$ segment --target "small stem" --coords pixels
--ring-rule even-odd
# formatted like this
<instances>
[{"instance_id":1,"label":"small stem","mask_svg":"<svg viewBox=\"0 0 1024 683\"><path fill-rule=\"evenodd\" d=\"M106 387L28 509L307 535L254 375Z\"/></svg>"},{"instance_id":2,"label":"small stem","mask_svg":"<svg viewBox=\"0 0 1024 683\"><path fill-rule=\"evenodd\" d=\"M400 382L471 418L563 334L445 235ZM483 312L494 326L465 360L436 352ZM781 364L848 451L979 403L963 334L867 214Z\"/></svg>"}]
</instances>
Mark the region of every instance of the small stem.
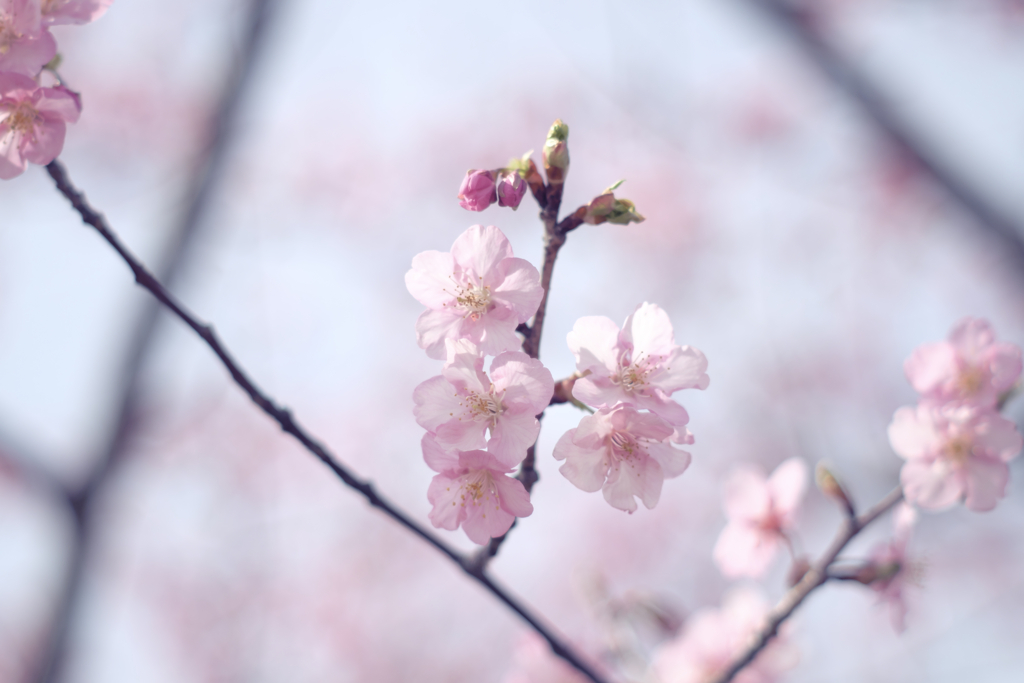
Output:
<instances>
[{"instance_id":1,"label":"small stem","mask_svg":"<svg viewBox=\"0 0 1024 683\"><path fill-rule=\"evenodd\" d=\"M854 518L844 520L840 531L828 549L795 586L787 592L769 614L767 622L750 644L719 677L713 679L713 683L728 683L761 652L777 633L780 626L813 591L825 583L829 579L828 569L849 542L865 528L904 498L902 489L898 486L864 514Z\"/></svg>"}]
</instances>

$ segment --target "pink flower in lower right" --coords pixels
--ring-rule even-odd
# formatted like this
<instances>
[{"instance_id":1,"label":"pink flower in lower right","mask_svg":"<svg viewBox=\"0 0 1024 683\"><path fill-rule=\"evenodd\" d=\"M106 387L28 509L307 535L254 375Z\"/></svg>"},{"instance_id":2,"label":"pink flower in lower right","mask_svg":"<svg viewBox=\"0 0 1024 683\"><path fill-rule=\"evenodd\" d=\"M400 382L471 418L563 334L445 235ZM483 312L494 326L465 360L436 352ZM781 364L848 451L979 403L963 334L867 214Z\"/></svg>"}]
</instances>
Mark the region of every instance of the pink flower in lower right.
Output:
<instances>
[{"instance_id":1,"label":"pink flower in lower right","mask_svg":"<svg viewBox=\"0 0 1024 683\"><path fill-rule=\"evenodd\" d=\"M654 668L660 683L707 683L719 677L748 646L756 633L765 625L770 606L758 592L749 588L738 588L727 594L721 608L706 608L698 611L688 618L680 636L662 646L655 657ZM784 672L796 666L798 654L794 646L788 642L784 628L753 660L732 679L734 683L774 683Z\"/></svg>"},{"instance_id":2,"label":"pink flower in lower right","mask_svg":"<svg viewBox=\"0 0 1024 683\"><path fill-rule=\"evenodd\" d=\"M1014 424L993 411L977 409L971 406L951 404L939 407L923 403L914 407L905 406L896 411L888 430L889 440L894 451L907 461L901 471L901 481L906 501L925 509L942 509L962 500L971 511L987 511L993 509L1004 495L1010 472L1007 463L1018 455L1022 445L1022 439Z\"/></svg>"}]
</instances>

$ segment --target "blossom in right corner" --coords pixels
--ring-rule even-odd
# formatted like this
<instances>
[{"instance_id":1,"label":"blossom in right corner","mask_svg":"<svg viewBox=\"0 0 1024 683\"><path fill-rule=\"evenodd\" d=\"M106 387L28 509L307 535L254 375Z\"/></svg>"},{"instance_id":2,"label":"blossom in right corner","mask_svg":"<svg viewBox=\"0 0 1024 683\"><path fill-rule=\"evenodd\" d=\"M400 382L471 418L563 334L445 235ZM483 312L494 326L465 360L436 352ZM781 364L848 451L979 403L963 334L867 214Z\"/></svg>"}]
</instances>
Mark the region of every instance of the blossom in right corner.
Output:
<instances>
[{"instance_id":1,"label":"blossom in right corner","mask_svg":"<svg viewBox=\"0 0 1024 683\"><path fill-rule=\"evenodd\" d=\"M990 511L1004 495L1010 472L1007 463L1018 455L1022 447L1022 439L1014 423L991 410L981 410L969 405L950 404L939 406L923 403L913 407L907 406L897 410L888 429L889 440L894 451L908 462L903 465L900 478L906 500L922 508L939 510L962 500L969 510Z\"/></svg>"},{"instance_id":2,"label":"blossom in right corner","mask_svg":"<svg viewBox=\"0 0 1024 683\"><path fill-rule=\"evenodd\" d=\"M936 404L955 402L986 408L994 407L1001 396L1011 389L1021 375L1022 365L1021 349L1014 344L996 341L994 332L987 320L968 317L957 323L951 331L946 341L922 345L915 350L905 363L905 372L912 385L922 396L922 400Z\"/></svg>"},{"instance_id":3,"label":"blossom in right corner","mask_svg":"<svg viewBox=\"0 0 1024 683\"><path fill-rule=\"evenodd\" d=\"M779 548L789 543L788 534L793 525L807 485L808 473L806 464L800 458L791 458L778 466L771 476L766 478L761 470L749 466L736 470L725 483L724 508L729 521L719 537L713 552L714 561L726 577L746 576L756 578L764 574Z\"/></svg>"},{"instance_id":4,"label":"blossom in right corner","mask_svg":"<svg viewBox=\"0 0 1024 683\"><path fill-rule=\"evenodd\" d=\"M660 683L707 683L716 679L741 655L758 632L766 626L770 605L758 592L749 588L738 588L727 594L721 608L706 608L698 611L688 618L680 635L662 646L656 654L653 668ZM794 646L788 642L784 630L772 639L757 656L732 679L734 683L774 683L784 673L796 665L799 656Z\"/></svg>"}]
</instances>

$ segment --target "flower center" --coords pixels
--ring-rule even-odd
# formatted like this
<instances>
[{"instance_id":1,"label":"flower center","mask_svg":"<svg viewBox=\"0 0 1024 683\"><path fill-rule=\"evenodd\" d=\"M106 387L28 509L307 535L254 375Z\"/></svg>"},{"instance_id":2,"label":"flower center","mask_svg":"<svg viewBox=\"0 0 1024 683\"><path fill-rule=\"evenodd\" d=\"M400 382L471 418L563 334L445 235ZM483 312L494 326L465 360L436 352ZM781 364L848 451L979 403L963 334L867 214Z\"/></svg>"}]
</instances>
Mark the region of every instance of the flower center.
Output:
<instances>
[{"instance_id":1,"label":"flower center","mask_svg":"<svg viewBox=\"0 0 1024 683\"><path fill-rule=\"evenodd\" d=\"M462 481L460 499L464 508L466 504L479 506L485 504L493 497L495 503L499 502L496 488L490 474L485 470L479 470L465 474Z\"/></svg>"},{"instance_id":2,"label":"flower center","mask_svg":"<svg viewBox=\"0 0 1024 683\"><path fill-rule=\"evenodd\" d=\"M963 397L968 397L975 395L985 384L986 374L982 368L970 366L960 373L957 379L957 387Z\"/></svg>"},{"instance_id":3,"label":"flower center","mask_svg":"<svg viewBox=\"0 0 1024 683\"><path fill-rule=\"evenodd\" d=\"M965 466L970 457L973 449L973 444L969 438L962 436L952 438L945 446L944 451L945 457L958 466Z\"/></svg>"},{"instance_id":4,"label":"flower center","mask_svg":"<svg viewBox=\"0 0 1024 683\"><path fill-rule=\"evenodd\" d=\"M38 117L38 111L28 102L21 102L9 109L6 117L3 118L1 122L5 124L12 130L23 135L33 134Z\"/></svg>"},{"instance_id":5,"label":"flower center","mask_svg":"<svg viewBox=\"0 0 1024 683\"><path fill-rule=\"evenodd\" d=\"M454 294L456 307L465 311L465 316L475 321L492 308L490 287L482 285L482 278L478 278L480 284L476 285L469 283L455 282L454 276L450 278L455 286ZM446 288L447 293L452 294Z\"/></svg>"},{"instance_id":6,"label":"flower center","mask_svg":"<svg viewBox=\"0 0 1024 683\"><path fill-rule=\"evenodd\" d=\"M648 377L657 366L649 361L649 357L641 356L636 362L632 361L627 353L620 359L618 371L611 378L612 382L620 386L625 392L630 393L636 392L641 393L648 384Z\"/></svg>"},{"instance_id":7,"label":"flower center","mask_svg":"<svg viewBox=\"0 0 1024 683\"><path fill-rule=\"evenodd\" d=\"M493 389L491 393L483 395L474 392L470 393L462 404L467 408L470 416L473 420L487 422L491 427L495 426L498 419L505 409L499 397L494 396Z\"/></svg>"}]
</instances>

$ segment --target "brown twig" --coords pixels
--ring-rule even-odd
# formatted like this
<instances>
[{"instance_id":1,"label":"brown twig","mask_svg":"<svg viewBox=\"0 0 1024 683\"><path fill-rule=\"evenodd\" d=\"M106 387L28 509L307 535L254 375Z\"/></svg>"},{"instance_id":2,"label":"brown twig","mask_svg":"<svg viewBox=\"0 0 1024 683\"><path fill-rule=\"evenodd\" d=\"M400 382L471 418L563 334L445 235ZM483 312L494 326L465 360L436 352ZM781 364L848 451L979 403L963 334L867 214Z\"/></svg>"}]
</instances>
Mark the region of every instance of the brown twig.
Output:
<instances>
[{"instance_id":1,"label":"brown twig","mask_svg":"<svg viewBox=\"0 0 1024 683\"><path fill-rule=\"evenodd\" d=\"M554 652L595 683L604 683L603 679L528 609L492 580L482 567L476 566L461 553L448 545L378 494L372 484L359 478L341 463L297 422L288 409L280 407L252 381L223 344L212 327L196 318L167 290L120 241L107 225L103 217L89 206L84 196L72 186L62 165L55 160L46 167L59 191L69 200L84 222L93 227L117 252L133 272L137 284L149 291L155 298L193 330L211 349L228 371L234 381L261 410L277 422L284 431L294 437L348 486L359 492L373 506L444 555L522 618L547 641Z\"/></svg>"},{"instance_id":2,"label":"brown twig","mask_svg":"<svg viewBox=\"0 0 1024 683\"><path fill-rule=\"evenodd\" d=\"M813 564L796 585L791 588L769 614L767 622L753 641L713 683L728 683L745 667L751 663L777 633L780 626L813 591L825 583L829 578L829 569L843 549L865 528L903 499L902 489L897 487L864 514L844 520L842 528L828 549L817 562Z\"/></svg>"}]
</instances>

